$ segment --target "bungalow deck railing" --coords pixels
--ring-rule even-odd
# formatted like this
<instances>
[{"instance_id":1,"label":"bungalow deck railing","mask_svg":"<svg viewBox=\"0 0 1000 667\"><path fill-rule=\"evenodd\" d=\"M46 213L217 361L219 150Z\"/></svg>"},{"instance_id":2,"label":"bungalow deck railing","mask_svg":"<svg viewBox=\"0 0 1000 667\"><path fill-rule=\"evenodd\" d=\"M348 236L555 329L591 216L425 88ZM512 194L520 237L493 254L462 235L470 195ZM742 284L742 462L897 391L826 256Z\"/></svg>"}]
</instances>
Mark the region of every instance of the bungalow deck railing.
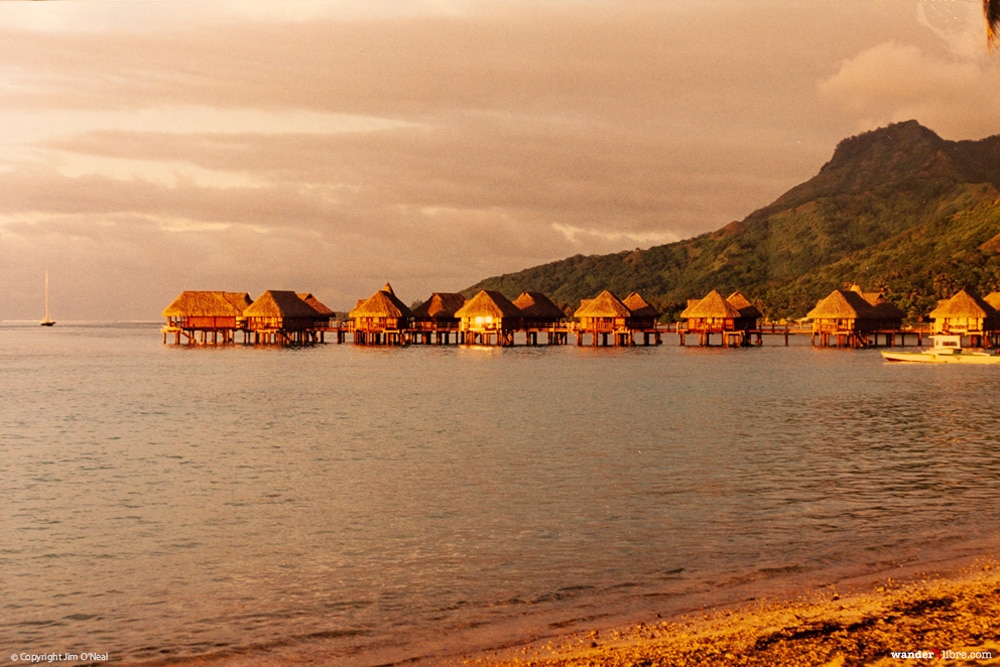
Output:
<instances>
[{"instance_id":1,"label":"bungalow deck railing","mask_svg":"<svg viewBox=\"0 0 1000 667\"><path fill-rule=\"evenodd\" d=\"M413 331L422 332L428 331L432 332L441 331L459 331L459 322L455 321L444 321L440 322L422 321L418 321L413 323L410 327Z\"/></svg>"}]
</instances>

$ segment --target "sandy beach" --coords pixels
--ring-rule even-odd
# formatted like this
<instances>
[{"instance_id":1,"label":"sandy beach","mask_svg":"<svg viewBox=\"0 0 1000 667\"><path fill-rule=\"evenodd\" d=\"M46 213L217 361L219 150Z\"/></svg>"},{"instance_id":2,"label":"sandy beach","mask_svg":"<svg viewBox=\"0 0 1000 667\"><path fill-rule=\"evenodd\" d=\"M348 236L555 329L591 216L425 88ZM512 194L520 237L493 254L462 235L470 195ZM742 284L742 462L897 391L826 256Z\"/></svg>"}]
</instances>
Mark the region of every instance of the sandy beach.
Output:
<instances>
[{"instance_id":1,"label":"sandy beach","mask_svg":"<svg viewBox=\"0 0 1000 667\"><path fill-rule=\"evenodd\" d=\"M594 629L552 641L465 660L473 667L637 667L703 665L825 665L830 667L857 665L971 665L1000 664L1000 562L982 559L953 571L909 575L904 581L889 577L845 587L827 586L793 598L764 600L613 629Z\"/></svg>"}]
</instances>

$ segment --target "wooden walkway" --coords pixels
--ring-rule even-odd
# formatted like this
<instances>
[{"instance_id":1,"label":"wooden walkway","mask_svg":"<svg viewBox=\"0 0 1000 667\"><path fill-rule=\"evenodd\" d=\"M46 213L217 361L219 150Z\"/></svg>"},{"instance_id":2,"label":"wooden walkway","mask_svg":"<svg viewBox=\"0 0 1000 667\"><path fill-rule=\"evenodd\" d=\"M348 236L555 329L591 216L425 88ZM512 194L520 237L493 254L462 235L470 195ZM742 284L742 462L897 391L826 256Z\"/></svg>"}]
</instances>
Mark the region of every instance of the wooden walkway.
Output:
<instances>
[{"instance_id":1,"label":"wooden walkway","mask_svg":"<svg viewBox=\"0 0 1000 667\"><path fill-rule=\"evenodd\" d=\"M929 335L929 327L912 327L897 329L860 331L848 330L839 330L811 332L811 345L819 347L830 347L860 349L869 348L906 346L908 336L916 340L914 344L918 347L922 345L924 336Z\"/></svg>"},{"instance_id":2,"label":"wooden walkway","mask_svg":"<svg viewBox=\"0 0 1000 667\"><path fill-rule=\"evenodd\" d=\"M756 329L732 331L687 329L681 322L640 329L620 328L584 329L575 323L488 331L461 330L457 325L434 327L423 326L389 331L357 331L352 321L337 324L300 330L282 330L252 331L245 329L182 328L175 326L162 326L164 344L171 340L176 345L262 345L301 346L332 342L372 346L445 345L486 346L495 347L568 345L572 336L579 347L625 347L661 345L667 335L677 335L679 346L724 347L751 347L762 346L766 337L779 337L787 347L791 337L809 335L812 346L857 349L914 345L920 347L931 332L929 326L907 327L897 330L882 330L860 333L849 331L813 332L809 325L770 325Z\"/></svg>"}]
</instances>

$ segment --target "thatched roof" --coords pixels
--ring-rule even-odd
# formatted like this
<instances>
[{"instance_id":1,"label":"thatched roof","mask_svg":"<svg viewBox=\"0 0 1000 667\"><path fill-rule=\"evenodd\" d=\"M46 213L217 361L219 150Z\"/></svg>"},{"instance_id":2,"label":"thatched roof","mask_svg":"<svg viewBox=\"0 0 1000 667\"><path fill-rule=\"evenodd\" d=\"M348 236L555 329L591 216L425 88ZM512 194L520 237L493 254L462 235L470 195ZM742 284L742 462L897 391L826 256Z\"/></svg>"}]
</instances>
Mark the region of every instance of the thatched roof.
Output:
<instances>
[{"instance_id":1,"label":"thatched roof","mask_svg":"<svg viewBox=\"0 0 1000 667\"><path fill-rule=\"evenodd\" d=\"M197 291L185 290L161 313L165 317L237 317L241 315L245 308L252 303L248 293L215 291Z\"/></svg>"},{"instance_id":2,"label":"thatched roof","mask_svg":"<svg viewBox=\"0 0 1000 667\"><path fill-rule=\"evenodd\" d=\"M495 318L520 318L521 312L515 305L500 292L491 290L483 290L470 299L460 308L456 312L454 316L465 319L487 316Z\"/></svg>"},{"instance_id":3,"label":"thatched roof","mask_svg":"<svg viewBox=\"0 0 1000 667\"><path fill-rule=\"evenodd\" d=\"M862 287L859 284L855 283L850 286L849 291L854 292L860 295L870 304L874 306L880 301L885 301L881 292L864 292Z\"/></svg>"},{"instance_id":4,"label":"thatched roof","mask_svg":"<svg viewBox=\"0 0 1000 667\"><path fill-rule=\"evenodd\" d=\"M731 318L735 319L741 316L740 311L728 301L716 290L713 290L695 305L684 310L685 318L691 318L706 319L710 318L721 319Z\"/></svg>"},{"instance_id":5,"label":"thatched roof","mask_svg":"<svg viewBox=\"0 0 1000 667\"><path fill-rule=\"evenodd\" d=\"M661 313L654 307L641 295L637 292L633 292L623 299L623 303L630 311L632 317L657 319Z\"/></svg>"},{"instance_id":6,"label":"thatched roof","mask_svg":"<svg viewBox=\"0 0 1000 667\"><path fill-rule=\"evenodd\" d=\"M1000 311L1000 292L992 292L983 298L986 302L996 310Z\"/></svg>"},{"instance_id":7,"label":"thatched roof","mask_svg":"<svg viewBox=\"0 0 1000 667\"><path fill-rule=\"evenodd\" d=\"M434 292L430 298L418 306L412 313L415 318L425 319L432 318L451 318L455 317L455 312L465 304L465 297L458 293L444 293Z\"/></svg>"},{"instance_id":8,"label":"thatched roof","mask_svg":"<svg viewBox=\"0 0 1000 667\"><path fill-rule=\"evenodd\" d=\"M299 293L296 295L324 317L334 316L335 312L317 299L312 293Z\"/></svg>"},{"instance_id":9,"label":"thatched roof","mask_svg":"<svg viewBox=\"0 0 1000 667\"><path fill-rule=\"evenodd\" d=\"M850 291L861 295L867 303L873 307L877 319L884 321L901 321L905 316L904 312L886 299L884 297L881 291L877 292L864 292L858 284L852 284Z\"/></svg>"},{"instance_id":10,"label":"thatched roof","mask_svg":"<svg viewBox=\"0 0 1000 667\"><path fill-rule=\"evenodd\" d=\"M631 311L618 297L608 290L605 290L593 299L581 301L581 306L575 311L574 316L580 318L626 318L631 316Z\"/></svg>"},{"instance_id":11,"label":"thatched roof","mask_svg":"<svg viewBox=\"0 0 1000 667\"><path fill-rule=\"evenodd\" d=\"M242 312L244 317L318 318L320 314L311 306L299 297L294 291L286 290L267 290Z\"/></svg>"},{"instance_id":12,"label":"thatched roof","mask_svg":"<svg viewBox=\"0 0 1000 667\"><path fill-rule=\"evenodd\" d=\"M358 306L349 312L349 317L353 319L369 317L398 318L407 318L413 316L410 310L394 293L388 282L383 288L364 301L359 301Z\"/></svg>"},{"instance_id":13,"label":"thatched roof","mask_svg":"<svg viewBox=\"0 0 1000 667\"><path fill-rule=\"evenodd\" d=\"M988 302L973 292L963 289L949 299L943 301L929 314L933 319L956 318L975 318L997 317L997 312Z\"/></svg>"},{"instance_id":14,"label":"thatched roof","mask_svg":"<svg viewBox=\"0 0 1000 667\"><path fill-rule=\"evenodd\" d=\"M906 315L904 311L899 308L879 295L879 299L873 306L878 319L884 321L897 321L901 322Z\"/></svg>"},{"instance_id":15,"label":"thatched roof","mask_svg":"<svg viewBox=\"0 0 1000 667\"><path fill-rule=\"evenodd\" d=\"M857 291L847 290L834 290L831 294L817 302L816 306L807 314L806 318L817 319L878 319L878 314L874 307Z\"/></svg>"},{"instance_id":16,"label":"thatched roof","mask_svg":"<svg viewBox=\"0 0 1000 667\"><path fill-rule=\"evenodd\" d=\"M763 316L759 309L740 292L736 291L725 299L740 312L740 317L745 318L759 318Z\"/></svg>"},{"instance_id":17,"label":"thatched roof","mask_svg":"<svg viewBox=\"0 0 1000 667\"><path fill-rule=\"evenodd\" d=\"M685 309L681 311L679 316L681 319L685 319L689 317L689 313L691 309L692 309L700 303L701 299L687 299Z\"/></svg>"},{"instance_id":18,"label":"thatched roof","mask_svg":"<svg viewBox=\"0 0 1000 667\"><path fill-rule=\"evenodd\" d=\"M512 303L519 309L523 316L530 319L543 320L558 320L565 317L563 311L547 296L540 292L526 292L521 293Z\"/></svg>"}]
</instances>

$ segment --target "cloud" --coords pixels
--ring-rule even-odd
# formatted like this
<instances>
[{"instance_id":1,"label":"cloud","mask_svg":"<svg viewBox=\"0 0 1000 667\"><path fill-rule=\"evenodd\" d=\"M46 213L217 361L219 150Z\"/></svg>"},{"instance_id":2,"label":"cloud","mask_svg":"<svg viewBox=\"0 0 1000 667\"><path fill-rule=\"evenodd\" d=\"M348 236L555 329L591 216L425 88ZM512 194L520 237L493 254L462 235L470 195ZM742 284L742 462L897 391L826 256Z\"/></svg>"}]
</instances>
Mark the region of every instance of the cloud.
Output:
<instances>
[{"instance_id":1,"label":"cloud","mask_svg":"<svg viewBox=\"0 0 1000 667\"><path fill-rule=\"evenodd\" d=\"M610 232L600 229L587 229L558 223L554 223L551 227L564 236L572 243L581 243L582 239L587 239L587 247L602 242L618 249L624 244L632 244L645 247L670 243L681 240L677 235L669 232L656 232L634 233L616 231Z\"/></svg>"},{"instance_id":2,"label":"cloud","mask_svg":"<svg viewBox=\"0 0 1000 667\"><path fill-rule=\"evenodd\" d=\"M1000 105L995 104L995 92L1000 84L1000 67L982 58L966 58L933 55L916 46L889 42L871 48L842 63L837 73L820 83L818 90L820 97L835 103L857 118L864 129L904 120L916 119L943 135L960 138L976 138L996 133L1000 123Z\"/></svg>"}]
</instances>

